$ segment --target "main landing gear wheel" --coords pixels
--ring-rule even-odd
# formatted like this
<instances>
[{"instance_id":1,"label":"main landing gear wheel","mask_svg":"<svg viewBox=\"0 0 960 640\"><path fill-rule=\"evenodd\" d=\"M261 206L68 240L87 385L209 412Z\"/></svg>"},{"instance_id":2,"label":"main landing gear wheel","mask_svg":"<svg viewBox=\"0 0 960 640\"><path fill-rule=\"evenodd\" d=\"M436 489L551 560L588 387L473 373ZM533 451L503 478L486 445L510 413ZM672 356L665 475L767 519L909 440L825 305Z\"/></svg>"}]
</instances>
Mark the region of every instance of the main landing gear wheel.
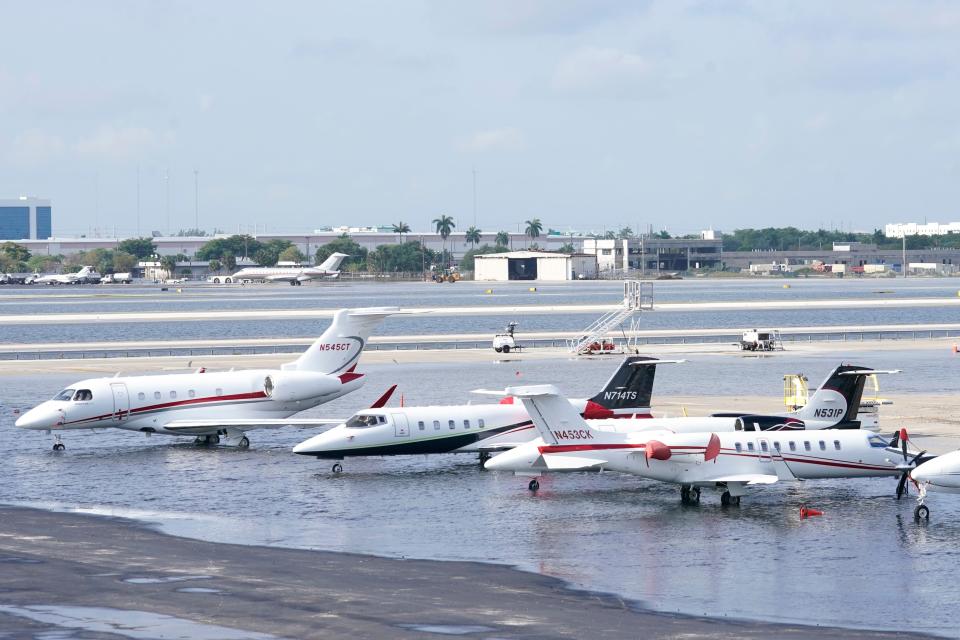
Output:
<instances>
[{"instance_id":1,"label":"main landing gear wheel","mask_svg":"<svg viewBox=\"0 0 960 640\"><path fill-rule=\"evenodd\" d=\"M239 440L238 447L241 448L245 449L249 447L250 443L249 439L245 436L244 436Z\"/></svg>"},{"instance_id":2,"label":"main landing gear wheel","mask_svg":"<svg viewBox=\"0 0 960 640\"><path fill-rule=\"evenodd\" d=\"M699 504L701 492L700 488L687 485L681 485L681 502L684 504Z\"/></svg>"},{"instance_id":3,"label":"main landing gear wheel","mask_svg":"<svg viewBox=\"0 0 960 640\"><path fill-rule=\"evenodd\" d=\"M332 472L336 474L337 474L341 473L343 469L341 464L339 463L335 463L332 467Z\"/></svg>"},{"instance_id":4,"label":"main landing gear wheel","mask_svg":"<svg viewBox=\"0 0 960 640\"><path fill-rule=\"evenodd\" d=\"M740 502L740 496L732 496L729 491L724 491L721 495L721 502L722 506L739 506Z\"/></svg>"},{"instance_id":5,"label":"main landing gear wheel","mask_svg":"<svg viewBox=\"0 0 960 640\"><path fill-rule=\"evenodd\" d=\"M916 521L925 520L929 520L929 508L925 505L919 505L915 508L914 515Z\"/></svg>"},{"instance_id":6,"label":"main landing gear wheel","mask_svg":"<svg viewBox=\"0 0 960 640\"><path fill-rule=\"evenodd\" d=\"M536 492L539 488L539 483L537 479L531 479L528 485L528 489L532 492Z\"/></svg>"},{"instance_id":7,"label":"main landing gear wheel","mask_svg":"<svg viewBox=\"0 0 960 640\"><path fill-rule=\"evenodd\" d=\"M510 346L508 345L504 345L502 348L502 352L505 353L509 353L510 351Z\"/></svg>"}]
</instances>

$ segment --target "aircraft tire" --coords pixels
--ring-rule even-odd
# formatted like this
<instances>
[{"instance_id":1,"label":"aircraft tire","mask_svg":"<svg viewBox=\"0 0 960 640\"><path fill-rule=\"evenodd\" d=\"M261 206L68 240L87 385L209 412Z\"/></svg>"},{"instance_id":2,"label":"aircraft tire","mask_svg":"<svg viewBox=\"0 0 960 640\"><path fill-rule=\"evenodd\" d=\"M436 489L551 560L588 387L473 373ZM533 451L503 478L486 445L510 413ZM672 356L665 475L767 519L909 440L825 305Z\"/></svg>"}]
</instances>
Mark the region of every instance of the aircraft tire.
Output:
<instances>
[{"instance_id":1,"label":"aircraft tire","mask_svg":"<svg viewBox=\"0 0 960 640\"><path fill-rule=\"evenodd\" d=\"M915 508L914 515L916 521L925 520L929 520L929 508L925 505L919 505Z\"/></svg>"},{"instance_id":2,"label":"aircraft tire","mask_svg":"<svg viewBox=\"0 0 960 640\"><path fill-rule=\"evenodd\" d=\"M500 353L502 352L502 347L496 347L494 348L495 352Z\"/></svg>"},{"instance_id":3,"label":"aircraft tire","mask_svg":"<svg viewBox=\"0 0 960 640\"><path fill-rule=\"evenodd\" d=\"M250 444L249 439L245 436L243 436L240 440L238 444L239 448L243 448L244 449L248 448Z\"/></svg>"},{"instance_id":4,"label":"aircraft tire","mask_svg":"<svg viewBox=\"0 0 960 640\"><path fill-rule=\"evenodd\" d=\"M215 278L211 281L215 284L219 284L220 283L220 279L219 278Z\"/></svg>"},{"instance_id":5,"label":"aircraft tire","mask_svg":"<svg viewBox=\"0 0 960 640\"><path fill-rule=\"evenodd\" d=\"M509 353L510 351L510 346L508 345L504 345L502 348L503 353Z\"/></svg>"},{"instance_id":6,"label":"aircraft tire","mask_svg":"<svg viewBox=\"0 0 960 640\"><path fill-rule=\"evenodd\" d=\"M231 278L225 278L224 283L225 283L229 284L233 282Z\"/></svg>"},{"instance_id":7,"label":"aircraft tire","mask_svg":"<svg viewBox=\"0 0 960 640\"><path fill-rule=\"evenodd\" d=\"M65 450L65 445L62 443L55 443L53 446L53 450L56 451L61 451Z\"/></svg>"},{"instance_id":8,"label":"aircraft tire","mask_svg":"<svg viewBox=\"0 0 960 640\"><path fill-rule=\"evenodd\" d=\"M536 492L539 488L539 483L537 479L531 479L528 485L528 489L532 492Z\"/></svg>"},{"instance_id":9,"label":"aircraft tire","mask_svg":"<svg viewBox=\"0 0 960 640\"><path fill-rule=\"evenodd\" d=\"M343 469L341 464L339 463L335 463L332 467L332 472L336 474L337 474L341 473Z\"/></svg>"}]
</instances>

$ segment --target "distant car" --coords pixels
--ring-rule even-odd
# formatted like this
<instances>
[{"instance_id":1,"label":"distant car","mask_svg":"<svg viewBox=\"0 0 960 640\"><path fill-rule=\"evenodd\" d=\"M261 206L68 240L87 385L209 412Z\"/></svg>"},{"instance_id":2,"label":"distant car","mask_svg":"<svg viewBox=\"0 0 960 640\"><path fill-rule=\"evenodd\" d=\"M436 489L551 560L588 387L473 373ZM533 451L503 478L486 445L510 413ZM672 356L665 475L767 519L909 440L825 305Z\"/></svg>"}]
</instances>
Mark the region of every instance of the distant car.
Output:
<instances>
[{"instance_id":1,"label":"distant car","mask_svg":"<svg viewBox=\"0 0 960 640\"><path fill-rule=\"evenodd\" d=\"M129 272L126 273L119 273L107 274L100 279L101 284L131 284L133 279Z\"/></svg>"}]
</instances>

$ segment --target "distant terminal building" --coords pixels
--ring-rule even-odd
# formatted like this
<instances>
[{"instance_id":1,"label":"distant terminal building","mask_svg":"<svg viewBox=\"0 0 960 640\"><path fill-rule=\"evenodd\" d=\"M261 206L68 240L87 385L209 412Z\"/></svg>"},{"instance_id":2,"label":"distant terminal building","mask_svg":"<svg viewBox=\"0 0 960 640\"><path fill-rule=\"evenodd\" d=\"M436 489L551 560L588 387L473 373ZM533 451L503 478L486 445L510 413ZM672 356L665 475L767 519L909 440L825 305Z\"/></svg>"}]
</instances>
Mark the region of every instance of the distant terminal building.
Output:
<instances>
[{"instance_id":1,"label":"distant terminal building","mask_svg":"<svg viewBox=\"0 0 960 640\"><path fill-rule=\"evenodd\" d=\"M597 277L597 261L595 255L557 253L533 251L516 251L492 254L479 255L474 258L474 279L478 281L510 281L515 280L538 281L562 281L580 279L593 279Z\"/></svg>"},{"instance_id":2,"label":"distant terminal building","mask_svg":"<svg viewBox=\"0 0 960 640\"><path fill-rule=\"evenodd\" d=\"M960 233L960 222L941 223L933 222L927 223L895 223L885 225L885 236L889 238L900 238L912 236L930 236L945 235L955 233Z\"/></svg>"},{"instance_id":3,"label":"distant terminal building","mask_svg":"<svg viewBox=\"0 0 960 640\"><path fill-rule=\"evenodd\" d=\"M46 240L52 236L51 200L21 196L15 199L0 199L0 240Z\"/></svg>"},{"instance_id":4,"label":"distant terminal building","mask_svg":"<svg viewBox=\"0 0 960 640\"><path fill-rule=\"evenodd\" d=\"M583 240L583 252L597 256L598 268L601 272L615 270L629 271L636 270L645 273L683 271L701 269L718 269L722 267L723 256L722 243L722 235L719 231L709 230L701 233L700 238L662 238L654 236L646 236L618 239L588 238Z\"/></svg>"}]
</instances>

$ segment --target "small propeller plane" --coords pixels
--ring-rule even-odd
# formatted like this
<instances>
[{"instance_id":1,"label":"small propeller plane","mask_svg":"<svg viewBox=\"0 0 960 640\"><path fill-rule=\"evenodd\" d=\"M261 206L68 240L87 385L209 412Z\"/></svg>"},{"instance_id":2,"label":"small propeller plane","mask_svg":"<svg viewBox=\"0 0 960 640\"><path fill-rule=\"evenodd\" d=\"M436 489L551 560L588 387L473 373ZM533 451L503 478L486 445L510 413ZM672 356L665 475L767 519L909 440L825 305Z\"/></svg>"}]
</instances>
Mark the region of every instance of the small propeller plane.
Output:
<instances>
[{"instance_id":1,"label":"small propeller plane","mask_svg":"<svg viewBox=\"0 0 960 640\"><path fill-rule=\"evenodd\" d=\"M918 456L908 460L906 444L900 450L883 437L866 430L747 432L712 432L678 433L670 431L650 431L619 433L599 431L578 415L553 384L508 388L504 392L521 400L531 417L540 435L536 440L493 457L484 465L491 470L509 470L524 475L536 475L549 470L577 471L612 470L681 485L681 501L688 503L699 502L702 487L722 489L721 504L737 505L749 486L821 478L896 476L912 469ZM540 487L535 476L528 485L532 492ZM903 462L892 460L890 456L904 452ZM908 443L907 434L904 430L899 436L901 443Z\"/></svg>"},{"instance_id":2,"label":"small propeller plane","mask_svg":"<svg viewBox=\"0 0 960 640\"><path fill-rule=\"evenodd\" d=\"M54 451L66 449L61 437L62 431L110 427L152 434L191 436L207 444L221 443L242 447L250 446L245 431L258 428L277 428L289 425L306 426L328 425L340 420L295 419L290 416L352 392L364 384L364 374L356 373L356 367L369 335L387 317L401 311L396 308L339 309L323 335L298 358L276 370L260 369L206 373L202 368L193 373L87 379L76 382L20 417L15 424L18 428L55 433Z\"/></svg>"}]
</instances>

